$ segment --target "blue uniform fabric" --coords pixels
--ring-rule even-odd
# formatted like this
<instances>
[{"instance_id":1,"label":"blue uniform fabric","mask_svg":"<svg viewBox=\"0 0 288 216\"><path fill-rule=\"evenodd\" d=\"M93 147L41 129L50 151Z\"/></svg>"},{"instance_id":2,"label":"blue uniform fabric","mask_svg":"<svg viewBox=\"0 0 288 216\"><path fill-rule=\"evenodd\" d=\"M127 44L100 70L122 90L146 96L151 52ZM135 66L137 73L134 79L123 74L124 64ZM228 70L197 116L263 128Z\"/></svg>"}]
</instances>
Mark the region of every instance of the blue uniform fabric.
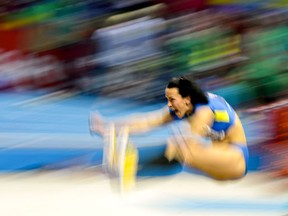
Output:
<instances>
[{"instance_id":1,"label":"blue uniform fabric","mask_svg":"<svg viewBox=\"0 0 288 216\"><path fill-rule=\"evenodd\" d=\"M247 174L249 159L249 152L248 147L247 145L239 144L233 144L233 146L240 150L243 154L246 166L245 175Z\"/></svg>"},{"instance_id":2,"label":"blue uniform fabric","mask_svg":"<svg viewBox=\"0 0 288 216\"><path fill-rule=\"evenodd\" d=\"M215 131L219 132L222 131L227 132L228 129L234 124L235 120L235 112L233 108L229 105L223 97L211 93L207 93L208 98L209 102L208 104L197 104L194 108L193 113L197 111L201 106L209 106L213 112L215 116L213 124L211 128ZM171 115L175 120L179 120L174 111L170 110Z\"/></svg>"}]
</instances>

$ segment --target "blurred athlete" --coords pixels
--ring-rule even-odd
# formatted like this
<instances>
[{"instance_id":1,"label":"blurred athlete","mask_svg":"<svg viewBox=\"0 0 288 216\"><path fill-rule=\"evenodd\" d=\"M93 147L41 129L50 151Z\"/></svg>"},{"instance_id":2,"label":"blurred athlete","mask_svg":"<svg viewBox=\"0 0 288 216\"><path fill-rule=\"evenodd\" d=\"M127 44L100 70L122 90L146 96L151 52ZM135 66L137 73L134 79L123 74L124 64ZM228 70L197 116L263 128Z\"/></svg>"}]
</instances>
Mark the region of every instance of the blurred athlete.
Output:
<instances>
[{"instance_id":1,"label":"blurred athlete","mask_svg":"<svg viewBox=\"0 0 288 216\"><path fill-rule=\"evenodd\" d=\"M246 143L246 138L242 124L238 116L232 107L221 97L217 95L209 93L205 93L193 80L183 77L171 79L165 89L165 95L168 102L165 108L150 113L132 117L118 123L109 123L104 121L99 114L92 114L90 117L90 127L91 131L104 135L108 125L114 125L114 133L119 127L122 138L124 133L124 141L119 140L121 146L129 146L129 133L139 133L148 131L152 129L175 121L182 120L189 127L174 127L174 135L168 138L166 150L164 156L168 163L175 160L184 165L194 169L198 169L214 179L223 180L228 180L241 178L246 175L249 155ZM125 162L122 162L122 166L125 166ZM120 148L122 152L125 148ZM134 156L135 161L138 158ZM133 169L135 170L135 164Z\"/></svg>"}]
</instances>

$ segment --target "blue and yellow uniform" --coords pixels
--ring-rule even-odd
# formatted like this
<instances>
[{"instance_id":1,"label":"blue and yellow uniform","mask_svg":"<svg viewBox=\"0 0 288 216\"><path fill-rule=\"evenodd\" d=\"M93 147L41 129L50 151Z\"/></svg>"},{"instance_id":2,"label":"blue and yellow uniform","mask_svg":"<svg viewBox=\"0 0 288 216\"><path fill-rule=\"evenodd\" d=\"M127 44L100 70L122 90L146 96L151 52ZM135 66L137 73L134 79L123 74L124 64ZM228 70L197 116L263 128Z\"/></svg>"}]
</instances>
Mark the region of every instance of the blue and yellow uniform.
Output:
<instances>
[{"instance_id":1,"label":"blue and yellow uniform","mask_svg":"<svg viewBox=\"0 0 288 216\"><path fill-rule=\"evenodd\" d=\"M215 131L219 132L223 131L226 133L229 128L234 124L235 120L235 116L236 114L234 110L226 101L223 97L211 93L207 93L209 103L207 104L197 104L194 108L192 115L194 114L199 107L204 106L209 106L214 114L215 118L214 119L213 125L210 127ZM180 120L172 110L170 108L170 113L174 120ZM187 114L184 118L188 118Z\"/></svg>"},{"instance_id":2,"label":"blue and yellow uniform","mask_svg":"<svg viewBox=\"0 0 288 216\"><path fill-rule=\"evenodd\" d=\"M210 93L207 94L209 102L207 105L211 108L215 116L213 124L211 127L213 130L218 132L223 131L226 133L229 128L234 124L235 120L235 116L236 114L234 110L226 101L223 97ZM195 106L194 112L202 105L200 104Z\"/></svg>"},{"instance_id":3,"label":"blue and yellow uniform","mask_svg":"<svg viewBox=\"0 0 288 216\"><path fill-rule=\"evenodd\" d=\"M208 104L199 104L195 105L192 115L196 112L196 110L202 106L209 106L212 111L214 114L214 121L211 127L212 130L218 132L222 132L226 133L230 127L234 125L236 116L236 113L234 109L228 104L224 98L218 95L210 93L207 93L208 100ZM247 171L247 167L249 156L249 154L247 146L240 143L230 143L233 145L238 149L242 151L244 157L246 162L246 173ZM170 113L174 120L180 120L172 110L170 110ZM188 116L183 117L187 119Z\"/></svg>"}]
</instances>

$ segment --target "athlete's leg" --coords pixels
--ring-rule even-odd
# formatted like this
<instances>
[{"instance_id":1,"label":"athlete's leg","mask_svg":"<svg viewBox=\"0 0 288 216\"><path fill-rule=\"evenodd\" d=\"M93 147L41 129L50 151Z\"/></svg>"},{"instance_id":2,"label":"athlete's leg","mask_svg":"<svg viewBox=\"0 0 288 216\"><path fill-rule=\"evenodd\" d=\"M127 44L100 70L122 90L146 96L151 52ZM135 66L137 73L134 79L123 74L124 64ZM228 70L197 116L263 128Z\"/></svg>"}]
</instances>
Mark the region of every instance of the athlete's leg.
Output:
<instances>
[{"instance_id":1,"label":"athlete's leg","mask_svg":"<svg viewBox=\"0 0 288 216\"><path fill-rule=\"evenodd\" d=\"M182 165L176 160L168 160L165 155L166 147L164 143L162 146L155 146L143 147L137 148L129 138L127 130L123 134L123 127L118 134L117 139L117 154L119 171L120 176L121 178L121 173L126 176L123 182L129 182L135 181L134 177L143 177L162 176L166 176L175 174L180 172L183 170Z\"/></svg>"},{"instance_id":2,"label":"athlete's leg","mask_svg":"<svg viewBox=\"0 0 288 216\"><path fill-rule=\"evenodd\" d=\"M137 177L142 177L163 176L167 176L176 174L182 171L184 169L183 168L182 164L178 161L174 159L169 160L165 155L166 149L167 147L165 143L164 144L160 146L156 146L142 147L138 148L139 159L139 163L138 168Z\"/></svg>"},{"instance_id":3,"label":"athlete's leg","mask_svg":"<svg viewBox=\"0 0 288 216\"><path fill-rule=\"evenodd\" d=\"M122 192L131 190L135 185L138 178L143 177L162 176L166 176L178 173L182 171L182 165L178 161L174 160L170 161L164 156L166 147L165 148L165 144L161 146L142 147L138 148L134 145L129 136L129 131L127 127L123 127L116 131L114 124L109 125L109 126L104 134L103 161L103 167L108 176L113 178L117 183L117 187Z\"/></svg>"},{"instance_id":4,"label":"athlete's leg","mask_svg":"<svg viewBox=\"0 0 288 216\"><path fill-rule=\"evenodd\" d=\"M121 192L126 191L131 189L135 186L136 180L136 176L138 164L138 151L135 146L131 142L129 136L129 128L127 127L123 127L119 129L119 132L117 136L115 156L114 155L115 161L116 172L118 177L120 189Z\"/></svg>"},{"instance_id":5,"label":"athlete's leg","mask_svg":"<svg viewBox=\"0 0 288 216\"><path fill-rule=\"evenodd\" d=\"M175 139L172 142L174 141L175 149L174 157L182 163L183 163L189 167L198 169L206 173L212 177L216 179L222 180L235 179L239 178L245 175L247 168L247 161L243 150L247 150L247 147L243 144L243 148L239 148L238 145L242 145L242 144L235 145L221 142L215 143L208 146L202 144L200 140L194 139L190 137L186 138L184 142L179 143L179 140Z\"/></svg>"}]
</instances>

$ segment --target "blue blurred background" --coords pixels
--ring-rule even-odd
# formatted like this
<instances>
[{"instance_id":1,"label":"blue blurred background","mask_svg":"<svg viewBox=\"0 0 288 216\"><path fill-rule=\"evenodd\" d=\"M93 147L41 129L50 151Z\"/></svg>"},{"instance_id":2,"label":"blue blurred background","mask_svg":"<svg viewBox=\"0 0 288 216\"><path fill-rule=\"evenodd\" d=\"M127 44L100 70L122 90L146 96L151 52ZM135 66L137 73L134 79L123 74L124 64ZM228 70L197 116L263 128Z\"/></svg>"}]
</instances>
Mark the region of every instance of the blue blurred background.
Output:
<instances>
[{"instance_id":1,"label":"blue blurred background","mask_svg":"<svg viewBox=\"0 0 288 216\"><path fill-rule=\"evenodd\" d=\"M244 125L251 155L248 170L271 172L275 176L288 177L288 103L287 92L288 76L287 72L288 32L288 1L266 1L216 0L90 0L83 1L68 0L21 0L17 1L1 1L0 6L0 145L0 172L61 168L73 166L98 166L102 159L102 141L99 137L90 135L89 131L88 118L91 111L98 110L104 117L113 119L121 118L133 113L146 112L165 106L164 90L168 80L174 76L185 75L193 77L208 91L222 95L239 113ZM155 147L155 155L159 146L163 146L168 132L167 128L161 128L156 131L132 138L139 147Z\"/></svg>"}]
</instances>

